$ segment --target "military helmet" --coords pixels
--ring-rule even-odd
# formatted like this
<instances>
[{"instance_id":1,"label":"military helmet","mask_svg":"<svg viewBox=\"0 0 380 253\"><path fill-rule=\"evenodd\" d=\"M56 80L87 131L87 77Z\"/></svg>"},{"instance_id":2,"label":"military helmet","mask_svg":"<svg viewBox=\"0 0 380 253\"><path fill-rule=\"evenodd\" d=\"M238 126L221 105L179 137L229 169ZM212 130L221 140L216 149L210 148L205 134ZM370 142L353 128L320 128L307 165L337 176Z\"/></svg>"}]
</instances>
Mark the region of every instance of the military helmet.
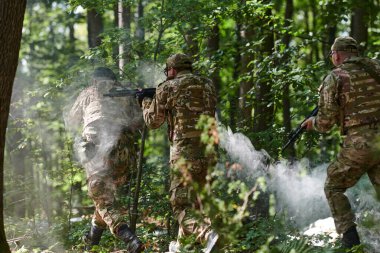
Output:
<instances>
[{"instance_id":1,"label":"military helmet","mask_svg":"<svg viewBox=\"0 0 380 253\"><path fill-rule=\"evenodd\" d=\"M112 70L108 68L104 67L97 67L94 71L92 75L92 78L97 79L103 79L112 80L116 81L116 76Z\"/></svg>"},{"instance_id":2,"label":"military helmet","mask_svg":"<svg viewBox=\"0 0 380 253\"><path fill-rule=\"evenodd\" d=\"M178 54L171 55L167 60L166 62L166 66L167 68L186 69L191 69L192 67L192 61L190 57L185 54L178 53Z\"/></svg>"},{"instance_id":3,"label":"military helmet","mask_svg":"<svg viewBox=\"0 0 380 253\"><path fill-rule=\"evenodd\" d=\"M336 38L332 46L331 47L331 51L341 51L354 52L354 53L358 52L358 48L357 41L351 37L349 36L342 36Z\"/></svg>"}]
</instances>

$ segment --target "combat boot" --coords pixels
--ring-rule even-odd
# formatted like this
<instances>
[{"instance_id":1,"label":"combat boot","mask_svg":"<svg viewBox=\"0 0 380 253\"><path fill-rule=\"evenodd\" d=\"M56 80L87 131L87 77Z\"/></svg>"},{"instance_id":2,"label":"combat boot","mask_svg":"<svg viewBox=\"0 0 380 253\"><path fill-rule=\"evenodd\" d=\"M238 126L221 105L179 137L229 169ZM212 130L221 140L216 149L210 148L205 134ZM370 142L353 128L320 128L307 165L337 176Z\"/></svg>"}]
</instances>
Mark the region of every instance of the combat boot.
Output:
<instances>
[{"instance_id":1,"label":"combat boot","mask_svg":"<svg viewBox=\"0 0 380 253\"><path fill-rule=\"evenodd\" d=\"M86 234L84 238L84 241L86 245L85 248L85 250L91 250L92 246L97 245L99 245L101 237L105 229L98 226L94 224L92 224L90 229Z\"/></svg>"},{"instance_id":2,"label":"combat boot","mask_svg":"<svg viewBox=\"0 0 380 253\"><path fill-rule=\"evenodd\" d=\"M117 229L117 231L116 236L124 242L127 246L127 248L128 252L133 253L138 253L143 252L144 248L144 246L140 240L137 237L129 228L127 224L121 224Z\"/></svg>"},{"instance_id":3,"label":"combat boot","mask_svg":"<svg viewBox=\"0 0 380 253\"><path fill-rule=\"evenodd\" d=\"M356 229L356 226L354 226L350 228L343 234L342 243L343 247L347 249L351 249L353 247L357 245L360 245L360 241L358 233Z\"/></svg>"}]
</instances>

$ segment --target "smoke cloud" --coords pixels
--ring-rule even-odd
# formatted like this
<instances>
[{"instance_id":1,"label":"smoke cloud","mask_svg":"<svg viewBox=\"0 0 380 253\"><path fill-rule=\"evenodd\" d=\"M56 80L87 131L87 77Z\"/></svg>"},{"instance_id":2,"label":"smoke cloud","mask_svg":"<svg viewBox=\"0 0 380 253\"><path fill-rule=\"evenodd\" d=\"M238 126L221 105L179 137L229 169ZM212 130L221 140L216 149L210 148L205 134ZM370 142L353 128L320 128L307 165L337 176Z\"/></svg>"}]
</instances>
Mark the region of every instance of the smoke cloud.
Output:
<instances>
[{"instance_id":1,"label":"smoke cloud","mask_svg":"<svg viewBox=\"0 0 380 253\"><path fill-rule=\"evenodd\" d=\"M304 159L291 163L286 160L281 160L274 163L268 163L271 159L265 150L256 150L247 136L240 133L233 133L231 130L224 127L219 127L220 141L220 148L226 151L231 160L240 164L243 169L239 171L239 178L249 181L263 175L266 175L269 191L275 193L276 197L276 207L278 211L286 214L290 221L297 227L302 230L308 229L308 225L321 219L325 219L331 215L324 192L324 184L326 177L326 172L328 164L322 164L315 167L311 167L309 159ZM356 213L359 232L363 241L373 252L380 247L380 212L380 202L375 199L375 193L371 184L367 176L364 176L355 187L348 190L347 193L353 208Z\"/></svg>"}]
</instances>

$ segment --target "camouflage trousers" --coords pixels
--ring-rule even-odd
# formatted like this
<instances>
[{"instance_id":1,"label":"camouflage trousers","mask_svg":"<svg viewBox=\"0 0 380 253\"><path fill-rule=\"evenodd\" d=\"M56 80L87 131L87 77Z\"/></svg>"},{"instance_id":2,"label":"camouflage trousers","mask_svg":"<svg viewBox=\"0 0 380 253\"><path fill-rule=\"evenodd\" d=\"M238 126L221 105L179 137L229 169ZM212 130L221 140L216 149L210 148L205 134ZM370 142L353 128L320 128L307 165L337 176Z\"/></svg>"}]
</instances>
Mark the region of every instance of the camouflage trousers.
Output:
<instances>
[{"instance_id":1,"label":"camouflage trousers","mask_svg":"<svg viewBox=\"0 0 380 253\"><path fill-rule=\"evenodd\" d=\"M208 162L204 159L196 159L192 160L175 160L171 161L172 175L171 186L170 190L171 196L170 201L174 215L178 222L179 226L178 239L192 235L195 235L198 242L206 242L211 232L211 223L209 219L200 220L192 213L195 211L199 211L200 207L196 197L196 194L192 186L194 182L198 184L199 188L204 186L206 179Z\"/></svg>"},{"instance_id":2,"label":"camouflage trousers","mask_svg":"<svg viewBox=\"0 0 380 253\"><path fill-rule=\"evenodd\" d=\"M361 126L349 130L336 160L328 166L327 177L325 184L325 192L334 220L337 232L341 234L347 231L350 227L355 226L355 217L348 199L344 193L349 188L355 185L363 175L367 173L371 182L375 188L378 197L380 200L380 154L375 152L375 140L377 135L380 131L375 128L367 126Z\"/></svg>"},{"instance_id":3,"label":"camouflage trousers","mask_svg":"<svg viewBox=\"0 0 380 253\"><path fill-rule=\"evenodd\" d=\"M92 223L102 228L110 228L111 233L115 234L119 226L126 223L128 216L127 208L123 207L120 202L121 197L128 195L128 188L127 184L130 178L130 173L136 169L136 151L134 145L134 139L131 133L124 131L121 135L116 144L103 158L102 156L103 164L102 162L103 169L99 171L96 169L91 171L96 173L89 175L87 180L88 186L88 192L95 205L95 211L92 219Z\"/></svg>"}]
</instances>

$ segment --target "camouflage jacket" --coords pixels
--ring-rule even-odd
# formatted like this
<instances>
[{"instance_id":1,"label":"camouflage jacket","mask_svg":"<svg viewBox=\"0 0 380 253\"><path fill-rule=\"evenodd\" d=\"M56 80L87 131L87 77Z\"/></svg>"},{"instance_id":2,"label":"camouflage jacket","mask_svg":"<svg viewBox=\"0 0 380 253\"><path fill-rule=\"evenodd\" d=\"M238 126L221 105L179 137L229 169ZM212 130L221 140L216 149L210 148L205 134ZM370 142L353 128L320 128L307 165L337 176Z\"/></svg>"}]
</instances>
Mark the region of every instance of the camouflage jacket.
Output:
<instances>
[{"instance_id":1,"label":"camouflage jacket","mask_svg":"<svg viewBox=\"0 0 380 253\"><path fill-rule=\"evenodd\" d=\"M103 96L103 94L108 92L115 85L114 81L104 80L83 90L78 96L66 118L66 124L69 128L82 130L82 135L87 139L91 139L95 135L99 134L97 129L106 127L107 126L112 126L116 129L128 129L133 131L142 126L141 110L138 105L137 101L133 97L112 98ZM111 135L111 129L105 129L105 131L109 131Z\"/></svg>"},{"instance_id":2,"label":"camouflage jacket","mask_svg":"<svg viewBox=\"0 0 380 253\"><path fill-rule=\"evenodd\" d=\"M185 152L179 147L185 145L190 146L185 153L189 153L192 150L199 149L199 147L192 146L191 142L183 140L198 139L201 133L196 127L198 120L201 115L208 115L213 117L215 115L216 101L216 95L214 87L211 80L193 74L189 71L180 71L174 79L163 82L157 87L156 94L153 100L145 98L143 102L143 111L144 119L148 127L153 128L159 128L166 120L168 124L168 136L172 144L171 153L171 160L177 159L179 154Z\"/></svg>"},{"instance_id":3,"label":"camouflage jacket","mask_svg":"<svg viewBox=\"0 0 380 253\"><path fill-rule=\"evenodd\" d=\"M319 132L327 132L336 124L340 126L343 134L349 128L356 126L368 124L379 121L380 113L380 100L378 99L380 95L380 89L378 84L374 78L358 63L363 62L372 66L374 70L380 70L380 65L376 62L367 58L353 57L344 61L342 65L338 66L329 73L324 79L320 89L319 110L318 114L315 119L314 126Z\"/></svg>"}]
</instances>

